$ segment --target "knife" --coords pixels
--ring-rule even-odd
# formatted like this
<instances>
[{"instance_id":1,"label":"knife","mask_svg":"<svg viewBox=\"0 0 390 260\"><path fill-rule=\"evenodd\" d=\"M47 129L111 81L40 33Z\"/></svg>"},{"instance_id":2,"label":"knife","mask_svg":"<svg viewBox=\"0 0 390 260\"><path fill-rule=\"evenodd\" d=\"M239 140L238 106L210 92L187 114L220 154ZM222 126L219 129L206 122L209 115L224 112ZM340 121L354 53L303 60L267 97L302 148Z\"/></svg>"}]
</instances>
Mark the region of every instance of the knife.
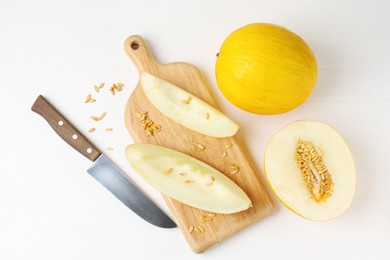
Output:
<instances>
[{"instance_id":1,"label":"knife","mask_svg":"<svg viewBox=\"0 0 390 260\"><path fill-rule=\"evenodd\" d=\"M148 222L159 227L166 228L171 228L176 227L175 223L159 208L145 195L141 192L129 178L108 158L84 136L62 115L40 94L30 109L42 116L62 139L87 158L93 162L93 165L86 171L105 187L124 204L139 216Z\"/></svg>"}]
</instances>

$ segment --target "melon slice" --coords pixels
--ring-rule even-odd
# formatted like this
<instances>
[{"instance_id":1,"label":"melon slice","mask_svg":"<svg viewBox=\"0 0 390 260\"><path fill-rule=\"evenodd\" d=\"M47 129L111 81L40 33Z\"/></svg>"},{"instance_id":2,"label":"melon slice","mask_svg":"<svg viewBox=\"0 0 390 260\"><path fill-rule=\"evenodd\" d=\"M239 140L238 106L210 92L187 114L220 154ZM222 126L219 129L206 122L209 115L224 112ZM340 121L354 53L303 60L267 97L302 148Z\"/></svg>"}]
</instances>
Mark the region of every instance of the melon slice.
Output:
<instances>
[{"instance_id":1,"label":"melon slice","mask_svg":"<svg viewBox=\"0 0 390 260\"><path fill-rule=\"evenodd\" d=\"M223 214L230 214L248 209L252 205L251 201L243 190L231 180L223 174L214 168L194 158L179 152L160 146L148 144L133 144L128 146L125 151L127 159L136 172L147 182L152 186L164 194L174 199L190 206L211 212Z\"/></svg>"},{"instance_id":2,"label":"melon slice","mask_svg":"<svg viewBox=\"0 0 390 260\"><path fill-rule=\"evenodd\" d=\"M238 131L239 126L220 111L197 97L179 87L150 74L146 72L142 72L140 77L142 87L149 101L162 113L169 118L183 126L202 134L209 136L221 138L232 136Z\"/></svg>"},{"instance_id":3,"label":"melon slice","mask_svg":"<svg viewBox=\"0 0 390 260\"><path fill-rule=\"evenodd\" d=\"M280 130L272 137L267 146L265 154L265 171L267 179L272 189L280 201L288 208L302 217L312 220L327 220L335 218L343 214L350 205L354 196L356 184L356 170L353 157L345 141L335 129L324 123L317 121L304 120L291 123Z\"/></svg>"}]
</instances>

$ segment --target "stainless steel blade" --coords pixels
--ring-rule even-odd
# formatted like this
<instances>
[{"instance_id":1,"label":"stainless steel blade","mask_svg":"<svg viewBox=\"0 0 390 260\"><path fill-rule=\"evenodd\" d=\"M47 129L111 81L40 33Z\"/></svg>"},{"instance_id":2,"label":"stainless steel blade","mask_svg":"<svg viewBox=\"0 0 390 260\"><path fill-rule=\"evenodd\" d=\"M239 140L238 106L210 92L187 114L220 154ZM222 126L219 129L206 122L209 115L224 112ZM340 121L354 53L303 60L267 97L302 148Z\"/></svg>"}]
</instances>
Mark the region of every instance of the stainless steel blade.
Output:
<instances>
[{"instance_id":1,"label":"stainless steel blade","mask_svg":"<svg viewBox=\"0 0 390 260\"><path fill-rule=\"evenodd\" d=\"M92 167L91 167L86 171L105 187L122 202L134 212L148 222L157 226L165 228L173 228L177 225L159 208L144 194L143 194L127 176L123 174L121 170L110 160L102 153L94 162Z\"/></svg>"}]
</instances>

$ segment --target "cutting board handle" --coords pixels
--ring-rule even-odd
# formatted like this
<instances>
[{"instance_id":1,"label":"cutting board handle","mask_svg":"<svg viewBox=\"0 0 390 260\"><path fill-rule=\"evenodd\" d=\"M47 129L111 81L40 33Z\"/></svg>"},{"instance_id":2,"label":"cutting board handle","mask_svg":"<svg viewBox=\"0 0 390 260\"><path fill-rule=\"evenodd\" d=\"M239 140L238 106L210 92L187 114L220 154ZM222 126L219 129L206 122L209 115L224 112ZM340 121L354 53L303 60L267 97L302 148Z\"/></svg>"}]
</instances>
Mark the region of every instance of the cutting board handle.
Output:
<instances>
[{"instance_id":1,"label":"cutting board handle","mask_svg":"<svg viewBox=\"0 0 390 260\"><path fill-rule=\"evenodd\" d=\"M132 61L138 70L140 72L144 71L148 71L153 66L158 64L155 60L151 52L146 43L142 37L138 35L134 35L129 37L128 37L125 42L124 47L125 51Z\"/></svg>"}]
</instances>

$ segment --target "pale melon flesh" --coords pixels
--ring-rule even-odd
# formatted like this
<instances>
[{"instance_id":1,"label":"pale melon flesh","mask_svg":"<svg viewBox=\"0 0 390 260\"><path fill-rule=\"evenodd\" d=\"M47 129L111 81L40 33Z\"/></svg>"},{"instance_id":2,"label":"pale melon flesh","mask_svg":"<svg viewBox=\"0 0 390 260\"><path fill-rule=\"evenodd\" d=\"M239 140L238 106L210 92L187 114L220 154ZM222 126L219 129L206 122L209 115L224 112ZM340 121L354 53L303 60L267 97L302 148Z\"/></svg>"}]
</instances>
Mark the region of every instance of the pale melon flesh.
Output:
<instances>
[{"instance_id":1,"label":"pale melon flesh","mask_svg":"<svg viewBox=\"0 0 390 260\"><path fill-rule=\"evenodd\" d=\"M243 190L231 180L223 174L214 168L194 158L180 152L160 146L148 144L133 144L128 146L125 151L127 159L135 171L149 184L164 194L174 199L190 206L211 212L223 214L229 214L242 211L248 209L252 205L251 201Z\"/></svg>"},{"instance_id":2,"label":"pale melon flesh","mask_svg":"<svg viewBox=\"0 0 390 260\"><path fill-rule=\"evenodd\" d=\"M238 131L239 126L224 114L223 113L194 95L177 86L146 72L142 72L140 76L142 87L149 101L162 113L169 118L181 125L192 130L205 135L220 138L232 136Z\"/></svg>"},{"instance_id":3,"label":"pale melon flesh","mask_svg":"<svg viewBox=\"0 0 390 260\"><path fill-rule=\"evenodd\" d=\"M351 204L355 192L356 180L356 170L353 157L347 144L338 132L333 128L326 124L319 121L305 120L301 120L289 124L280 130L272 137L267 146L265 154L265 172L272 189L282 203L288 208L297 214L308 219L315 220L326 220L335 218L343 214ZM297 143L300 141L312 144L315 148L312 152L312 156L306 158L304 162L309 166L309 171L306 171L307 174L312 173L315 178L309 182L304 174L305 170L298 166L297 160ZM312 182L316 195L318 195L321 185L327 190L327 196L320 200L317 199L309 192L308 183ZM319 158L316 162L309 161L317 154ZM319 171L318 164L322 163L323 167ZM321 176L322 173L328 176Z\"/></svg>"}]
</instances>

